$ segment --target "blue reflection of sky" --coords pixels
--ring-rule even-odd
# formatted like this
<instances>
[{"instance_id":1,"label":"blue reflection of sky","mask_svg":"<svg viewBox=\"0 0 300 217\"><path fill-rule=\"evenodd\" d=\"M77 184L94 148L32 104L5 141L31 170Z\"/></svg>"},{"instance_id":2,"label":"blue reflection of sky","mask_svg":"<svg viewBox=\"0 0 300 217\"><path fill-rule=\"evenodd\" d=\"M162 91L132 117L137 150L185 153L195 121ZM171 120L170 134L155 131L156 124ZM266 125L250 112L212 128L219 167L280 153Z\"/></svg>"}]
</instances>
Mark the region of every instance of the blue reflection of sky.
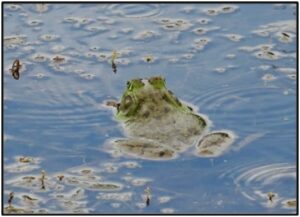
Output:
<instances>
[{"instance_id":1,"label":"blue reflection of sky","mask_svg":"<svg viewBox=\"0 0 300 217\"><path fill-rule=\"evenodd\" d=\"M35 4L21 4L16 8L4 3L4 37L26 35L25 43L9 45L4 41L4 105L4 166L12 164L15 156L30 156L43 158L39 166L50 174L60 172L76 166L85 165L101 169L103 164L111 162L117 164L127 160L137 161L142 167L134 169L121 169L116 173L104 173L107 179L122 182L120 178L129 172L132 176L149 178L153 194L153 200L148 208L138 208L145 186L128 186L123 190L133 192L132 201L122 202L120 207L114 209L111 201L94 202L98 192L86 191L87 209L94 213L156 213L171 211L178 213L288 213L296 210L284 208L281 202L296 197L294 176L284 176L290 172L286 164L294 168L296 161L296 109L296 80L291 78L296 72L295 6L291 4L282 5L262 4L249 4L233 5L235 11L231 13L221 13L215 16L207 15L207 9L222 10L222 4L159 4L155 5L101 4L51 4L46 11L38 12ZM213 123L212 130L229 129L237 134L238 138L230 151L215 159L197 158L187 151L173 161L149 161L137 159L113 158L102 149L109 138L123 137L121 126L114 120L112 112L102 106L103 100L120 98L128 80L138 77L148 77L153 75L166 76L167 85L178 97L198 107L201 113L206 114ZM272 51L279 52L277 60L255 58L255 51L243 51L242 47L253 47L266 44L273 45ZM159 21L166 18L183 19L191 25L183 30L165 30ZM268 171L262 170L259 177L248 176L248 180L235 181L246 171L265 165L271 165ZM20 81L14 80L9 73L12 62L18 58L23 65ZM4 170L4 192L25 192L20 188L5 183L17 175ZM267 199L259 195L259 191L265 193L270 191L278 193L279 202L273 206L264 205ZM113 74L109 57L113 50L123 53L117 59L117 73ZM265 183L264 173L271 176L270 171L282 173L283 177L276 177L269 183ZM202 49L197 49L195 41L205 38L210 42ZM53 64L53 57L63 55L67 62L63 64ZM281 42L279 37L282 32L290 34L291 42ZM226 38L227 33L243 36L239 42ZM160 196L173 197L168 203L158 203ZM195 33L196 28L204 28L207 32L201 36ZM58 207L51 201L55 212L69 212ZM265 74L272 74L275 80L262 80ZM154 59L153 64L143 61L148 55ZM36 60L37 54L47 59L44 63ZM266 37L260 36L254 31L268 32ZM58 39L47 41L47 34ZM208 20L208 24L201 24L202 19ZM38 169L32 173L39 174Z\"/></svg>"}]
</instances>

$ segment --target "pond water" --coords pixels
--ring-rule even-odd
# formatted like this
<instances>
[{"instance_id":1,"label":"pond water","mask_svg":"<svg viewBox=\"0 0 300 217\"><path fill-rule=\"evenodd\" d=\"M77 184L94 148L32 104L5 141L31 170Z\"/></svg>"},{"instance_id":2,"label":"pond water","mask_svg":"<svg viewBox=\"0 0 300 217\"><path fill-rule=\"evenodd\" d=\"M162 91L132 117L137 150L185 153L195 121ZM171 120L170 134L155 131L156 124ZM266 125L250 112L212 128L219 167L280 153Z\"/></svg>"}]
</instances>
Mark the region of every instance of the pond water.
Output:
<instances>
[{"instance_id":1,"label":"pond water","mask_svg":"<svg viewBox=\"0 0 300 217\"><path fill-rule=\"evenodd\" d=\"M296 47L296 4L11 4L5 3L3 18L4 25L3 72L4 85L3 104L4 113L3 158L3 188L5 212L12 213L155 213L199 214L296 213L296 164L297 160L296 121L297 70ZM106 150L112 139L126 137L123 127L115 118L116 109L105 106L107 100L119 100L126 89L126 81L138 78L147 78L160 75L165 78L167 87L180 99L196 108L211 121L210 131L229 130L236 135L236 139L223 154L215 157L200 157L193 154L193 147L170 160L149 160L121 153L113 154ZM21 63L21 69L16 66L10 71L16 58ZM19 79L14 79L12 72L19 74Z\"/></svg>"}]
</instances>

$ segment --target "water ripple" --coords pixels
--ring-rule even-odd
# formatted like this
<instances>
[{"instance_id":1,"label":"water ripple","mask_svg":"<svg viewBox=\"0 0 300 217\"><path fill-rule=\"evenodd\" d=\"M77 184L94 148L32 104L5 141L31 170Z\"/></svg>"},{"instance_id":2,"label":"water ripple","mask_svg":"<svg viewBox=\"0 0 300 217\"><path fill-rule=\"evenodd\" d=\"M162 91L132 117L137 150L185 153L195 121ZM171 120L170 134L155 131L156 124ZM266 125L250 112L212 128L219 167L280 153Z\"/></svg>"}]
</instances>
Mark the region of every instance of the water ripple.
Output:
<instances>
[{"instance_id":1,"label":"water ripple","mask_svg":"<svg viewBox=\"0 0 300 217\"><path fill-rule=\"evenodd\" d=\"M84 91L67 85L58 84L51 87L44 84L43 89L37 92L33 91L28 96L30 100L26 98L19 98L19 96L11 97L5 102L8 109L5 111L6 115L6 122L25 122L40 126L59 128L67 128L99 125L106 120L105 116L108 116L108 112L103 109L100 101L104 96L97 92L95 94L88 90ZM22 108L22 110L16 110L13 108Z\"/></svg>"},{"instance_id":2,"label":"water ripple","mask_svg":"<svg viewBox=\"0 0 300 217\"><path fill-rule=\"evenodd\" d=\"M296 184L296 167L295 165L288 163L274 163L276 164L258 165L256 164L255 166L251 165L241 166L231 169L220 176L222 178L228 177L232 178L235 185L238 191L244 196L250 200L258 202L263 206L271 208L276 206L282 202L290 198L293 198L295 193L292 189ZM295 183L291 185L286 185L291 182L295 182ZM273 198L270 199L270 195L273 194ZM287 189L287 186L291 186L290 189Z\"/></svg>"},{"instance_id":3,"label":"water ripple","mask_svg":"<svg viewBox=\"0 0 300 217\"><path fill-rule=\"evenodd\" d=\"M201 95L193 93L194 98L192 99L192 103L200 107L200 111L206 110L205 113L210 112L218 115L218 121L241 121L253 124L255 127L261 127L270 126L277 127L290 124L294 122L295 112L295 108L290 106L290 99L281 92L278 88L252 87L239 87L225 86L227 87L212 88L201 92ZM247 124L245 131L251 130ZM257 102L267 102L257 104ZM253 104L256 104L254 107Z\"/></svg>"},{"instance_id":4,"label":"water ripple","mask_svg":"<svg viewBox=\"0 0 300 217\"><path fill-rule=\"evenodd\" d=\"M110 4L108 5L107 6L107 12L108 10L110 14L116 15L121 17L132 18L152 17L158 15L160 12L161 11L160 4Z\"/></svg>"}]
</instances>

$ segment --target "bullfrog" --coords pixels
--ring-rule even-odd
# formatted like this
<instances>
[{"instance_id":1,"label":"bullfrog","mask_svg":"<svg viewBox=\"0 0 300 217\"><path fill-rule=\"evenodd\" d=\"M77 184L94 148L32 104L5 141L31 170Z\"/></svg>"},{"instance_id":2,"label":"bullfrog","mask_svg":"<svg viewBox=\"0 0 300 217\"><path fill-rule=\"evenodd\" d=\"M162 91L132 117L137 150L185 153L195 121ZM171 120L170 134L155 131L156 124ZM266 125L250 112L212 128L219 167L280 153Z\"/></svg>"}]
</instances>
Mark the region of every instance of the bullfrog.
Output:
<instances>
[{"instance_id":1,"label":"bullfrog","mask_svg":"<svg viewBox=\"0 0 300 217\"><path fill-rule=\"evenodd\" d=\"M220 155L227 149L234 139L234 134L229 131L218 131L209 133L210 122L207 117L196 112L194 108L176 97L173 92L167 89L165 79L159 75L144 79L135 79L128 81L126 89L119 103L108 102L107 105L116 107L116 119L122 123L127 138L123 138L112 141L114 149L118 149L121 153L145 159L160 160L165 160L175 158L180 153L194 145L196 150L195 152L197 156L208 157L215 157Z\"/></svg>"}]
</instances>

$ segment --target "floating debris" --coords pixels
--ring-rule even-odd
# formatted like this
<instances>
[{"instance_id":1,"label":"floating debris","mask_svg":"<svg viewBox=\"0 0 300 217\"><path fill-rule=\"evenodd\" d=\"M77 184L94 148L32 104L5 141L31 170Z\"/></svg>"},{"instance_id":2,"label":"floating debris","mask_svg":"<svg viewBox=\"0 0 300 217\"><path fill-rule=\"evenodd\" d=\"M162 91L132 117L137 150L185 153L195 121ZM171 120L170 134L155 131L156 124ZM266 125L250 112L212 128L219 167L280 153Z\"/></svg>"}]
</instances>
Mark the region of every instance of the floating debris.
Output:
<instances>
[{"instance_id":1,"label":"floating debris","mask_svg":"<svg viewBox=\"0 0 300 217\"><path fill-rule=\"evenodd\" d=\"M259 50L264 51L269 51L275 47L275 44L260 44L256 46L243 46L238 48L239 50L247 52L251 52Z\"/></svg>"},{"instance_id":2,"label":"floating debris","mask_svg":"<svg viewBox=\"0 0 300 217\"><path fill-rule=\"evenodd\" d=\"M38 201L38 199L31 197L27 195L23 195L22 197L25 202L29 202L31 204L37 203Z\"/></svg>"},{"instance_id":3,"label":"floating debris","mask_svg":"<svg viewBox=\"0 0 300 217\"><path fill-rule=\"evenodd\" d=\"M228 13L232 13L236 11L236 9L237 11L239 7L235 5L224 5L220 7L220 8L221 13L226 13L224 14Z\"/></svg>"},{"instance_id":4,"label":"floating debris","mask_svg":"<svg viewBox=\"0 0 300 217\"><path fill-rule=\"evenodd\" d=\"M193 30L194 33L198 35L203 35L207 33L208 32L218 30L221 28L219 27L218 27L202 28L204 27L200 28L197 28Z\"/></svg>"},{"instance_id":5,"label":"floating debris","mask_svg":"<svg viewBox=\"0 0 300 217\"><path fill-rule=\"evenodd\" d=\"M207 24L212 21L210 20L212 19L205 18L201 18L196 21L196 22L200 24Z\"/></svg>"},{"instance_id":6,"label":"floating debris","mask_svg":"<svg viewBox=\"0 0 300 217\"><path fill-rule=\"evenodd\" d=\"M12 206L12 202L14 197L14 192L10 192L9 194L8 203L9 206Z\"/></svg>"},{"instance_id":7,"label":"floating debris","mask_svg":"<svg viewBox=\"0 0 300 217\"><path fill-rule=\"evenodd\" d=\"M275 194L273 192L269 192L267 193L268 199L270 202L273 202L274 197L275 199Z\"/></svg>"},{"instance_id":8,"label":"floating debris","mask_svg":"<svg viewBox=\"0 0 300 217\"><path fill-rule=\"evenodd\" d=\"M73 25L73 27L79 28L83 26L87 25L94 22L95 20L91 18L81 17L67 17L63 19L63 22L68 23L72 23Z\"/></svg>"},{"instance_id":9,"label":"floating debris","mask_svg":"<svg viewBox=\"0 0 300 217\"><path fill-rule=\"evenodd\" d=\"M31 57L34 62L45 62L49 60L50 59L48 55L46 54L37 53L35 54Z\"/></svg>"},{"instance_id":10,"label":"floating debris","mask_svg":"<svg viewBox=\"0 0 300 217\"><path fill-rule=\"evenodd\" d=\"M286 20L282 21L276 22L265 24L267 25L262 25L257 29L253 31L252 32L252 33L262 37L266 37L273 36L279 41L283 43L289 43L293 42L295 37L296 37L296 21L294 20Z\"/></svg>"},{"instance_id":11,"label":"floating debris","mask_svg":"<svg viewBox=\"0 0 300 217\"><path fill-rule=\"evenodd\" d=\"M223 13L224 14L232 13L236 11L239 7L235 5L222 5L222 6L214 8L212 8L204 9L203 12L207 15L211 16L215 16Z\"/></svg>"},{"instance_id":12,"label":"floating debris","mask_svg":"<svg viewBox=\"0 0 300 217\"><path fill-rule=\"evenodd\" d=\"M60 56L56 56L53 58L52 59L54 62L55 63L59 64L64 63L66 59L65 58L65 57Z\"/></svg>"},{"instance_id":13,"label":"floating debris","mask_svg":"<svg viewBox=\"0 0 300 217\"><path fill-rule=\"evenodd\" d=\"M235 42L238 42L245 37L241 36L243 35L234 34L224 34L223 36L228 39Z\"/></svg>"},{"instance_id":14,"label":"floating debris","mask_svg":"<svg viewBox=\"0 0 300 217\"><path fill-rule=\"evenodd\" d=\"M149 206L150 204L150 198L148 196L146 199L146 206Z\"/></svg>"},{"instance_id":15,"label":"floating debris","mask_svg":"<svg viewBox=\"0 0 300 217\"><path fill-rule=\"evenodd\" d=\"M21 9L22 7L20 5L16 4L7 4L6 9L10 10L11 11L16 11Z\"/></svg>"},{"instance_id":16,"label":"floating debris","mask_svg":"<svg viewBox=\"0 0 300 217\"><path fill-rule=\"evenodd\" d=\"M111 57L111 59L112 69L115 74L117 71L117 66L115 62L116 58L117 59L119 55L120 54L115 51L113 51Z\"/></svg>"},{"instance_id":17,"label":"floating debris","mask_svg":"<svg viewBox=\"0 0 300 217\"><path fill-rule=\"evenodd\" d=\"M93 171L90 169L84 169L80 171L82 173L80 174L88 175L92 174Z\"/></svg>"},{"instance_id":18,"label":"floating debris","mask_svg":"<svg viewBox=\"0 0 300 217\"><path fill-rule=\"evenodd\" d=\"M165 30L176 31L184 31L189 29L192 25L193 24L188 21L189 20L181 19L163 18L160 19L155 21L158 23L162 25L162 26Z\"/></svg>"},{"instance_id":19,"label":"floating debris","mask_svg":"<svg viewBox=\"0 0 300 217\"><path fill-rule=\"evenodd\" d=\"M146 206L148 206L150 205L150 201L152 197L151 190L149 186L144 190L144 192L146 196L146 202L145 200Z\"/></svg>"},{"instance_id":20,"label":"floating debris","mask_svg":"<svg viewBox=\"0 0 300 217\"><path fill-rule=\"evenodd\" d=\"M117 71L117 67L114 61L112 61L112 69L115 74Z\"/></svg>"},{"instance_id":21,"label":"floating debris","mask_svg":"<svg viewBox=\"0 0 300 217\"><path fill-rule=\"evenodd\" d=\"M124 161L126 162L122 162L121 165L122 166L126 167L127 168L132 169L137 168L142 166L138 163L134 161Z\"/></svg>"},{"instance_id":22,"label":"floating debris","mask_svg":"<svg viewBox=\"0 0 300 217\"><path fill-rule=\"evenodd\" d=\"M203 50L207 44L211 42L211 39L209 38L204 37L202 38L198 38L194 40L194 47L198 50Z\"/></svg>"},{"instance_id":23,"label":"floating debris","mask_svg":"<svg viewBox=\"0 0 300 217\"><path fill-rule=\"evenodd\" d=\"M275 35L279 41L285 43L289 43L293 42L293 37L294 39L295 35L287 32L277 32Z\"/></svg>"},{"instance_id":24,"label":"floating debris","mask_svg":"<svg viewBox=\"0 0 300 217\"><path fill-rule=\"evenodd\" d=\"M283 55L279 52L275 51L263 50L261 51L259 51L253 54L259 59L274 60L276 60L283 57Z\"/></svg>"},{"instance_id":25,"label":"floating debris","mask_svg":"<svg viewBox=\"0 0 300 217\"><path fill-rule=\"evenodd\" d=\"M208 9L204 11L207 15L214 16L218 15L219 13L219 11L214 9Z\"/></svg>"},{"instance_id":26,"label":"floating debris","mask_svg":"<svg viewBox=\"0 0 300 217\"><path fill-rule=\"evenodd\" d=\"M29 157L21 157L17 160L19 160L19 162L24 163L28 163L32 162L33 159Z\"/></svg>"},{"instance_id":27,"label":"floating debris","mask_svg":"<svg viewBox=\"0 0 300 217\"><path fill-rule=\"evenodd\" d=\"M41 180L41 189L44 190L45 190L45 176L46 174L44 170L42 170L41 173L40 182Z\"/></svg>"},{"instance_id":28,"label":"floating debris","mask_svg":"<svg viewBox=\"0 0 300 217\"><path fill-rule=\"evenodd\" d=\"M143 60L148 63L150 63L154 62L154 57L152 55L148 55L144 57L143 56Z\"/></svg>"},{"instance_id":29,"label":"floating debris","mask_svg":"<svg viewBox=\"0 0 300 217\"><path fill-rule=\"evenodd\" d=\"M61 175L57 176L58 180L61 181L64 179L64 175Z\"/></svg>"},{"instance_id":30,"label":"floating debris","mask_svg":"<svg viewBox=\"0 0 300 217\"><path fill-rule=\"evenodd\" d=\"M19 80L20 76L20 72L21 66L20 62L17 58L13 63L12 68L10 70L14 79Z\"/></svg>"},{"instance_id":31,"label":"floating debris","mask_svg":"<svg viewBox=\"0 0 300 217\"><path fill-rule=\"evenodd\" d=\"M287 77L293 80L295 80L297 77L297 75L295 74L288 74Z\"/></svg>"},{"instance_id":32,"label":"floating debris","mask_svg":"<svg viewBox=\"0 0 300 217\"><path fill-rule=\"evenodd\" d=\"M44 23L42 22L44 21L36 19L34 20L29 20L25 23L29 26L34 26L32 27L40 26Z\"/></svg>"},{"instance_id":33,"label":"floating debris","mask_svg":"<svg viewBox=\"0 0 300 217\"><path fill-rule=\"evenodd\" d=\"M45 35L41 35L40 38L41 39L44 41L50 41L48 42L52 41L55 41L59 39L61 37L59 35L51 34L43 34Z\"/></svg>"},{"instance_id":34,"label":"floating debris","mask_svg":"<svg viewBox=\"0 0 300 217\"><path fill-rule=\"evenodd\" d=\"M109 173L116 173L118 171L119 167L112 163L105 163L104 166L105 171Z\"/></svg>"}]
</instances>

